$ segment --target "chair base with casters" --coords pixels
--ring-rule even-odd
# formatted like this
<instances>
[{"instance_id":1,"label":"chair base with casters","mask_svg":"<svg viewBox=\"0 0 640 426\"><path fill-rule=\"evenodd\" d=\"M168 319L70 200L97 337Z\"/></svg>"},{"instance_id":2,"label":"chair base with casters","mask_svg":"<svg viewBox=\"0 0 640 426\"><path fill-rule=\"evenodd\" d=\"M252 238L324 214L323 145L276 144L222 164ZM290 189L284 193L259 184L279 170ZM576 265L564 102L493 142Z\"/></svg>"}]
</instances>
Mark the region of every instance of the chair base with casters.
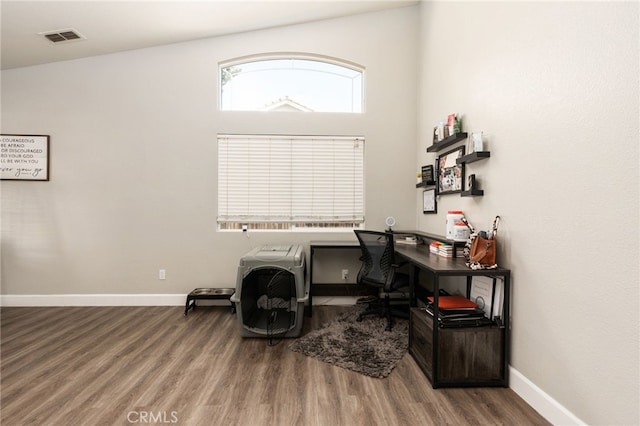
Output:
<instances>
[{"instance_id":1,"label":"chair base with casters","mask_svg":"<svg viewBox=\"0 0 640 426\"><path fill-rule=\"evenodd\" d=\"M358 284L370 286L378 289L380 293L384 293L384 297L380 297L369 303L367 307L359 316L357 320L361 321L367 316L376 314L387 319L387 332L393 328L393 317L409 318L409 298L403 299L391 298L390 294L400 292L409 293L409 276L395 271L400 265L395 264L394 259L395 255L394 248L393 234L386 232L356 230L355 232L361 247L362 255L361 259L362 265L357 278ZM399 305L394 302L406 302L406 304Z\"/></svg>"},{"instance_id":2,"label":"chair base with casters","mask_svg":"<svg viewBox=\"0 0 640 426\"><path fill-rule=\"evenodd\" d=\"M395 298L391 299L387 293L383 298L378 297L375 301L368 302L366 309L358 316L357 321L361 321L366 317L372 315L377 315L381 317L386 317L387 321L386 331L391 331L394 323L392 318L400 318L409 319L409 298ZM397 304L391 302L399 302L407 302L405 303Z\"/></svg>"}]
</instances>

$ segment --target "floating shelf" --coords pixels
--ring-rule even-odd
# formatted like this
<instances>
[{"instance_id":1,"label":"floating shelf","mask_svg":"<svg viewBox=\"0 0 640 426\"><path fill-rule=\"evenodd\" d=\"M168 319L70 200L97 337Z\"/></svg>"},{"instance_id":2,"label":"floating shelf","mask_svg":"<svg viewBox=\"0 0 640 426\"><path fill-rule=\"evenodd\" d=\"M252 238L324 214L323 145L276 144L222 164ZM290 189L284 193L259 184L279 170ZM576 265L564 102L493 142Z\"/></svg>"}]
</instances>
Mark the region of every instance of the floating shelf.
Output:
<instances>
[{"instance_id":1,"label":"floating shelf","mask_svg":"<svg viewBox=\"0 0 640 426\"><path fill-rule=\"evenodd\" d=\"M416 188L424 188L434 186L436 185L436 182L434 181L428 181L426 182L422 182L418 184L416 184Z\"/></svg>"},{"instance_id":2,"label":"floating shelf","mask_svg":"<svg viewBox=\"0 0 640 426\"><path fill-rule=\"evenodd\" d=\"M477 152L474 152L466 155L462 157L456 159L456 163L459 164L471 163L491 157L490 156L490 152L488 151L481 151Z\"/></svg>"},{"instance_id":3,"label":"floating shelf","mask_svg":"<svg viewBox=\"0 0 640 426\"><path fill-rule=\"evenodd\" d=\"M457 133L444 139L441 141L435 143L426 149L427 152L435 152L452 145L467 138L468 133L467 135L467 132Z\"/></svg>"},{"instance_id":4,"label":"floating shelf","mask_svg":"<svg viewBox=\"0 0 640 426\"><path fill-rule=\"evenodd\" d=\"M477 189L472 189L474 190L470 190L461 192L461 197L478 196L483 196L485 191Z\"/></svg>"}]
</instances>

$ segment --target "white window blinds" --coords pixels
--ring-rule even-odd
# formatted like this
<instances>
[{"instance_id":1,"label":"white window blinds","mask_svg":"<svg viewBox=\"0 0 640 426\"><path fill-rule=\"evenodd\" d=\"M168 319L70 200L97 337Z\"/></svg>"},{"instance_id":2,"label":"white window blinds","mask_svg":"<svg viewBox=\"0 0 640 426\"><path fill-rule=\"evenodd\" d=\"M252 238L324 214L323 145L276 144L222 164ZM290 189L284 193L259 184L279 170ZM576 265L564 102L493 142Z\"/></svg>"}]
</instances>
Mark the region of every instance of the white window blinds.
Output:
<instances>
[{"instance_id":1,"label":"white window blinds","mask_svg":"<svg viewBox=\"0 0 640 426\"><path fill-rule=\"evenodd\" d=\"M357 228L364 220L364 139L352 137L264 136L218 135L218 225L220 229L241 229L243 225L251 229Z\"/></svg>"}]
</instances>

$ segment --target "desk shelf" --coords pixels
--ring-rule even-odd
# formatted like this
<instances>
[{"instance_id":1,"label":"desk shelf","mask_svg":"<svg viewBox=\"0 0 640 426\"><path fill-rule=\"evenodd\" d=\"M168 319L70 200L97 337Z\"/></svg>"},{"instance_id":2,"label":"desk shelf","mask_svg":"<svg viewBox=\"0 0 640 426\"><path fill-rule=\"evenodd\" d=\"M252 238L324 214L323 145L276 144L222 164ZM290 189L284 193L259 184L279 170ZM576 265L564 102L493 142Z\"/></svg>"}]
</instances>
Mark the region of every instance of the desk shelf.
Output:
<instances>
[{"instance_id":1,"label":"desk shelf","mask_svg":"<svg viewBox=\"0 0 640 426\"><path fill-rule=\"evenodd\" d=\"M510 312L510 270L503 268L488 270L472 270L466 266L463 259L448 259L429 253L429 248L424 246L414 247L396 246L396 254L399 259L408 261L411 265L410 274L410 292L411 306L409 341L409 351L435 388L445 387L496 386L508 387L509 340L510 336L509 324ZM441 288L441 277L466 277L468 298L473 276L488 276L503 279L503 309L501 318L505 321L496 321L491 326L449 328L435 327L433 318L438 318L438 300ZM427 294L433 294L434 300L433 317L417 307ZM427 280L420 280L421 273L426 275Z\"/></svg>"},{"instance_id":2,"label":"desk shelf","mask_svg":"<svg viewBox=\"0 0 640 426\"><path fill-rule=\"evenodd\" d=\"M409 351L425 374L433 383L437 383L439 387L472 386L502 386L504 382L504 376L502 372L503 358L505 354L502 349L504 341L504 329L494 326L438 329L438 345L433 345L433 318L422 309L412 307L410 314L410 321L411 325ZM435 350L437 356L433 356Z\"/></svg>"}]
</instances>

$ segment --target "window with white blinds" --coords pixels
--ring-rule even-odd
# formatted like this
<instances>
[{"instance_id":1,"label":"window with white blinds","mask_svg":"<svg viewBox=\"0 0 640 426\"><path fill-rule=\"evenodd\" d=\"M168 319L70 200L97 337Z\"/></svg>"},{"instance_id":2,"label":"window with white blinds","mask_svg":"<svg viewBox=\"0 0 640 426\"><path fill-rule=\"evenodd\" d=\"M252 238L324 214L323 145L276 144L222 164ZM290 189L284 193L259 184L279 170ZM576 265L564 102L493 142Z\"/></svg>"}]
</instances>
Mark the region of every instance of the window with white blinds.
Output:
<instances>
[{"instance_id":1,"label":"window with white blinds","mask_svg":"<svg viewBox=\"0 0 640 426\"><path fill-rule=\"evenodd\" d=\"M360 228L364 221L364 139L358 137L230 135L218 135L218 228L222 230L249 229L278 230L343 230Z\"/></svg>"}]
</instances>

